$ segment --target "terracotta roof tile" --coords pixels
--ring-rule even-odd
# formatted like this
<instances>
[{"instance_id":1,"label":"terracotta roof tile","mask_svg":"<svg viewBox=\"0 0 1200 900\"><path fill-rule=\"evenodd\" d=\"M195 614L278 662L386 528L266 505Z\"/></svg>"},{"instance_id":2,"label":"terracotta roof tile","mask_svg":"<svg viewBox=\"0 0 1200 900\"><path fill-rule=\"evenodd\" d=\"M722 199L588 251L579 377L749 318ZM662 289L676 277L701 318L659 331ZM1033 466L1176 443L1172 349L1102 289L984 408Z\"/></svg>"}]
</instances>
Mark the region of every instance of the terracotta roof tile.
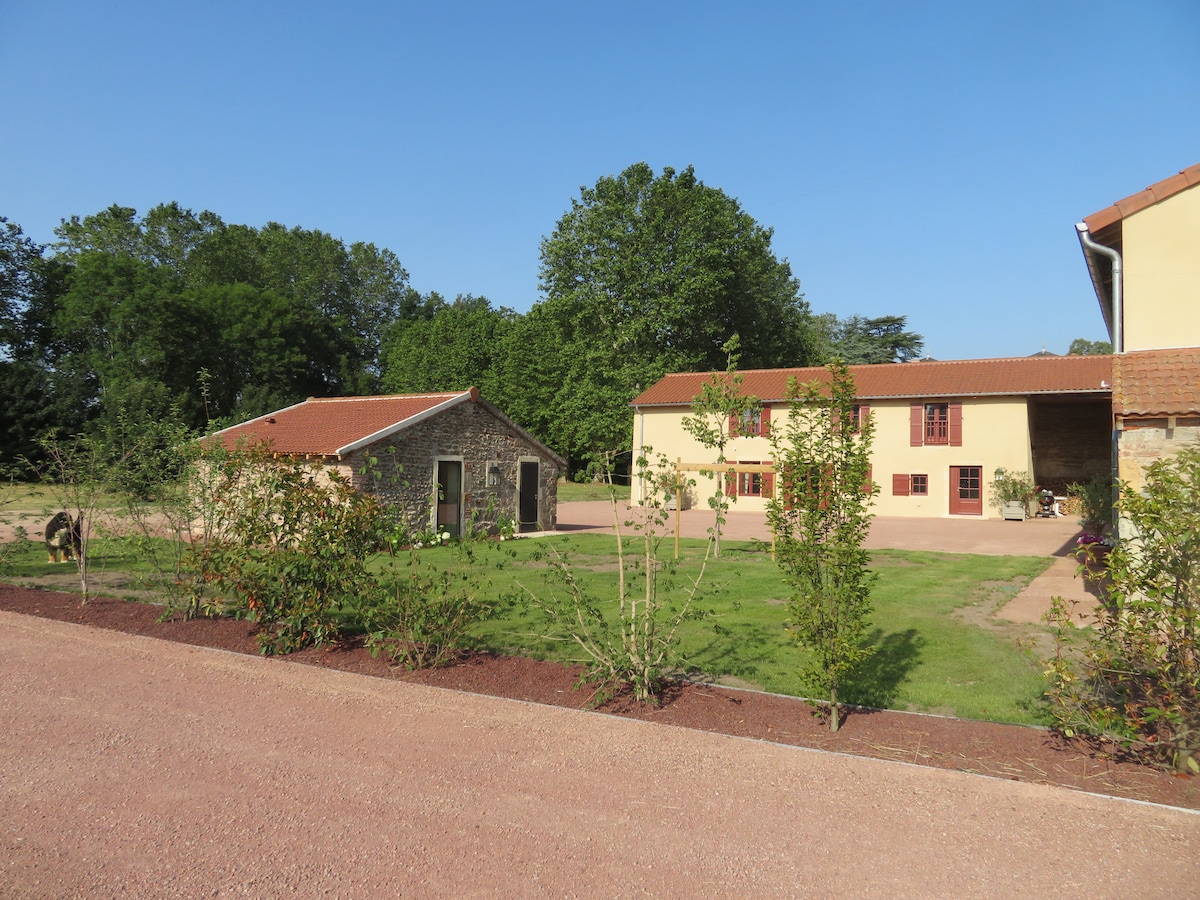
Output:
<instances>
[{"instance_id":1,"label":"terracotta roof tile","mask_svg":"<svg viewBox=\"0 0 1200 900\"><path fill-rule=\"evenodd\" d=\"M1036 356L1002 359L916 362L850 366L859 398L867 399L1046 394L1053 393L1110 393L1112 377L1112 356L1079 356L1045 357ZM789 378L794 377L799 381L828 380L828 373L823 367L793 369L751 370L743 372L743 390L746 395L770 402L784 400ZM690 404L704 382L717 373L670 373L633 401L633 406L678 405Z\"/></svg>"},{"instance_id":2,"label":"terracotta roof tile","mask_svg":"<svg viewBox=\"0 0 1200 900\"><path fill-rule=\"evenodd\" d=\"M241 439L252 443L267 442L276 453L333 456L365 438L387 430L400 430L422 414L431 412L440 406L448 406L478 397L478 392L474 389L467 392L312 399L215 433L227 447L233 448Z\"/></svg>"},{"instance_id":3,"label":"terracotta roof tile","mask_svg":"<svg viewBox=\"0 0 1200 900\"><path fill-rule=\"evenodd\" d=\"M1200 414L1200 347L1182 349L1138 351L1115 357L1113 406L1117 415L1159 416Z\"/></svg>"},{"instance_id":4,"label":"terracotta roof tile","mask_svg":"<svg viewBox=\"0 0 1200 900\"><path fill-rule=\"evenodd\" d=\"M1108 226L1190 187L1200 184L1200 164L1196 164L1175 175L1151 185L1144 190L1122 199L1100 211L1084 218L1089 230L1093 235Z\"/></svg>"}]
</instances>

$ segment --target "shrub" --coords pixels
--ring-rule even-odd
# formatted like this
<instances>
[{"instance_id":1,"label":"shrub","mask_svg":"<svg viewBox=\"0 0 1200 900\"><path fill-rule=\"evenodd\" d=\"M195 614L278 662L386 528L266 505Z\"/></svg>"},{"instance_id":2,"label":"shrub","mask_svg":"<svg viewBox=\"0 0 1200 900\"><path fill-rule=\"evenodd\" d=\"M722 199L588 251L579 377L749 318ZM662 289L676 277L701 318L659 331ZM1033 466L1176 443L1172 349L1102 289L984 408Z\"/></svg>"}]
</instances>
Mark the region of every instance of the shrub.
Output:
<instances>
[{"instance_id":1,"label":"shrub","mask_svg":"<svg viewBox=\"0 0 1200 900\"><path fill-rule=\"evenodd\" d=\"M1200 444L1146 467L1145 487L1139 492L1121 484L1121 509L1133 536L1116 543L1103 566L1107 577L1107 600L1099 614L1096 629L1075 652L1068 610L1060 597L1051 612L1050 621L1057 626L1057 651L1049 667L1051 703L1061 729L1070 736L1078 731L1118 742L1143 758L1200 774L1200 657L1195 643L1200 606Z\"/></svg>"}]
</instances>

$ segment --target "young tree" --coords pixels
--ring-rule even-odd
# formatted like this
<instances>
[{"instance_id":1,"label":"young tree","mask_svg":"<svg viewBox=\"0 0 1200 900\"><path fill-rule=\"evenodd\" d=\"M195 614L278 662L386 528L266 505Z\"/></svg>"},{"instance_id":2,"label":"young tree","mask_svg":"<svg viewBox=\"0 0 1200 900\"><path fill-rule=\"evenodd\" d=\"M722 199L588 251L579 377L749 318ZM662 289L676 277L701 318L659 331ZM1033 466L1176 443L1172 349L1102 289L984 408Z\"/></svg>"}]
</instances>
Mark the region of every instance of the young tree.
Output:
<instances>
[{"instance_id":1,"label":"young tree","mask_svg":"<svg viewBox=\"0 0 1200 900\"><path fill-rule=\"evenodd\" d=\"M827 366L828 378L806 384L788 383L789 406L786 421L771 428L771 439L777 470L777 490L768 507L768 517L776 537L776 559L792 592L788 603L790 635L807 651L809 661L801 675L813 689L829 698L831 731L839 729L839 688L872 651L864 645L871 610L870 591L874 576L868 570L868 553L862 548L869 529L874 487L870 479L870 451L873 427L869 417L859 418L855 401L855 384L845 365L837 360Z\"/></svg>"},{"instance_id":2,"label":"young tree","mask_svg":"<svg viewBox=\"0 0 1200 900\"><path fill-rule=\"evenodd\" d=\"M1184 771L1200 773L1200 655L1196 643L1200 626L1200 445L1191 445L1174 456L1148 465L1141 491L1122 483L1120 508L1133 536L1119 542L1106 558L1108 600L1099 612L1096 630L1087 637L1078 658L1069 649L1076 635L1065 603L1059 598L1049 617L1058 628L1058 650L1050 666L1052 705L1061 728L1069 735L1077 731L1114 740L1144 758L1162 761Z\"/></svg>"},{"instance_id":3,"label":"young tree","mask_svg":"<svg viewBox=\"0 0 1200 900\"><path fill-rule=\"evenodd\" d=\"M707 564L707 552L696 576L688 576L689 587L673 590L660 582L665 567L657 555L666 526L666 511L649 506L631 511L632 519L624 523L638 534L639 553L627 553L615 490L610 495L616 533L618 585L615 596L595 597L576 576L568 561L551 549L550 566L564 584L567 593L539 596L525 589L530 603L548 616L550 637L571 641L585 653L587 669L583 680L599 685L600 693L615 685L630 686L637 701L652 702L659 696L663 680L670 670L686 665L679 648L679 630L685 621L707 617L697 600ZM634 462L641 478L652 479L668 470L668 461L660 458L655 466L644 456Z\"/></svg>"},{"instance_id":4,"label":"young tree","mask_svg":"<svg viewBox=\"0 0 1200 900\"><path fill-rule=\"evenodd\" d=\"M757 398L745 396L742 391L743 376L737 371L739 339L735 334L723 347L727 355L727 368L723 375L714 374L711 379L703 384L700 393L692 402L693 416L685 416L682 420L683 428L706 448L717 451L713 470L702 471L701 475L717 479L716 492L709 497L708 503L715 513L714 527L710 531L714 540L714 558L720 558L720 535L730 503L736 501L736 493L726 493L725 451L728 442L743 432L741 427L747 416L761 415L761 404Z\"/></svg>"}]
</instances>

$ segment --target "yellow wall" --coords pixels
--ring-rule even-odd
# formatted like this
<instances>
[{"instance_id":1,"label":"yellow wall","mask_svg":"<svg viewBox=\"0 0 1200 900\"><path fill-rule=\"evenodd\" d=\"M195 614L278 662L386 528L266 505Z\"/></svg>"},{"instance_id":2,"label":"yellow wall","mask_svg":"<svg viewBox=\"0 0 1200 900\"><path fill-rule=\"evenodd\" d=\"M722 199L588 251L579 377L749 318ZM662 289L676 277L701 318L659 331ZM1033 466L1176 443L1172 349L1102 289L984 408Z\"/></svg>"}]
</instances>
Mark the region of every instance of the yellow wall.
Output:
<instances>
[{"instance_id":1,"label":"yellow wall","mask_svg":"<svg viewBox=\"0 0 1200 900\"><path fill-rule=\"evenodd\" d=\"M998 466L1017 472L1032 472L1027 404L1024 397L963 399L963 445L959 447L939 446L910 447L909 400L870 401L875 428L872 455L873 479L878 487L874 511L878 515L932 517L949 516L950 466L982 466L985 491L983 517L999 517L999 510L991 505L988 487ZM634 413L634 447L652 447L654 456L664 453L671 462L699 463L715 461L715 452L704 448L682 429L682 418L691 412L686 408L647 408ZM769 461L772 457L768 438L739 436L728 444L725 455L728 461ZM892 474L927 474L930 491L927 496L892 496ZM695 473L686 473L696 480L692 503L703 507L716 488L716 482ZM737 511L765 510L765 499L741 496L732 508ZM771 427L779 427L787 418L783 405L771 408ZM649 495L646 485L633 481L632 501L637 502Z\"/></svg>"},{"instance_id":2,"label":"yellow wall","mask_svg":"<svg viewBox=\"0 0 1200 900\"><path fill-rule=\"evenodd\" d=\"M1200 345L1200 186L1194 186L1123 219L1122 228L1125 349L1129 351Z\"/></svg>"}]
</instances>

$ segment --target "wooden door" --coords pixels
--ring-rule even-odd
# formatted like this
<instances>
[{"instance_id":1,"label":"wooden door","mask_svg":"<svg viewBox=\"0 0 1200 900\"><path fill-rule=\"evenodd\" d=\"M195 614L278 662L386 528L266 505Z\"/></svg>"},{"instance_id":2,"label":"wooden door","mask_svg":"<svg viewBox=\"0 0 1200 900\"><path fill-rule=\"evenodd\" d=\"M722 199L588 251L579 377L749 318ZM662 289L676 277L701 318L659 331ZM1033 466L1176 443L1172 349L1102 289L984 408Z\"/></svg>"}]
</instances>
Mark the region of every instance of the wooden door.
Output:
<instances>
[{"instance_id":1,"label":"wooden door","mask_svg":"<svg viewBox=\"0 0 1200 900\"><path fill-rule=\"evenodd\" d=\"M521 461L519 469L518 498L518 531L523 532L536 531L538 527L539 471L539 465L537 461Z\"/></svg>"},{"instance_id":2,"label":"wooden door","mask_svg":"<svg viewBox=\"0 0 1200 900\"><path fill-rule=\"evenodd\" d=\"M439 460L437 464L438 497L436 523L438 532L447 531L453 537L459 536L461 532L462 478L462 465L461 461Z\"/></svg>"},{"instance_id":3,"label":"wooden door","mask_svg":"<svg viewBox=\"0 0 1200 900\"><path fill-rule=\"evenodd\" d=\"M982 467L977 466L950 467L950 491L949 512L953 515L983 515L983 498Z\"/></svg>"}]
</instances>

